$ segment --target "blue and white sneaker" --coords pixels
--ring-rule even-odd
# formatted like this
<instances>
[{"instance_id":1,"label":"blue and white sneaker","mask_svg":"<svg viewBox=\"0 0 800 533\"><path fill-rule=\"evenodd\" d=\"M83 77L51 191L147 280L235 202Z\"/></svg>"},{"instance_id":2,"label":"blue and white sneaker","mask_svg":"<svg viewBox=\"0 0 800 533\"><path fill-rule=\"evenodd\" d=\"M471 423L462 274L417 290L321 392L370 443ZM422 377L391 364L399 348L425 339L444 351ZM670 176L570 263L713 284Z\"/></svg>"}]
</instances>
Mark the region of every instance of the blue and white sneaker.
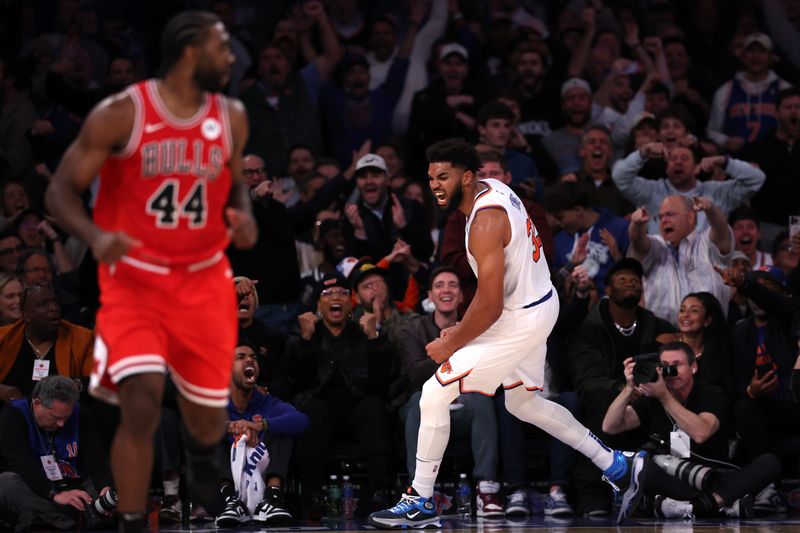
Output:
<instances>
[{"instance_id":1,"label":"blue and white sneaker","mask_svg":"<svg viewBox=\"0 0 800 533\"><path fill-rule=\"evenodd\" d=\"M389 529L408 527L416 529L433 528L441 528L440 518L436 511L432 498L423 498L410 486L397 504L389 509L372 513L368 518L368 523L376 528Z\"/></svg>"},{"instance_id":2,"label":"blue and white sneaker","mask_svg":"<svg viewBox=\"0 0 800 533\"><path fill-rule=\"evenodd\" d=\"M574 511L568 502L565 493L560 489L547 493L544 499L544 512L545 516L566 516L573 515Z\"/></svg>"},{"instance_id":3,"label":"blue and white sneaker","mask_svg":"<svg viewBox=\"0 0 800 533\"><path fill-rule=\"evenodd\" d=\"M644 451L634 452L628 452L614 451L614 462L603 474L602 479L611 485L615 492L622 495L619 513L616 521L619 524L634 513L641 499L643 490L644 470L645 460L648 454Z\"/></svg>"}]
</instances>

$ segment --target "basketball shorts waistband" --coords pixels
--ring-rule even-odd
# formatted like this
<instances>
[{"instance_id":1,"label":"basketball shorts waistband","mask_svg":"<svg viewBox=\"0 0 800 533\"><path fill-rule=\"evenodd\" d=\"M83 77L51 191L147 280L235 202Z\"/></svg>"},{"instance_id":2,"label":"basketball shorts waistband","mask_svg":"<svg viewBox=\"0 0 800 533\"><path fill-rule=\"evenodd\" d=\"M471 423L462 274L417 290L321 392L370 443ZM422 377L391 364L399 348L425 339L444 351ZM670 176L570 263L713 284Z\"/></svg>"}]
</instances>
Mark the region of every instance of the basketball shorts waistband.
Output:
<instances>
[{"instance_id":1,"label":"basketball shorts waistband","mask_svg":"<svg viewBox=\"0 0 800 533\"><path fill-rule=\"evenodd\" d=\"M539 299L524 306L523 309L528 309L536 306L545 302L551 298L553 294L553 289L551 288L543 297Z\"/></svg>"}]
</instances>

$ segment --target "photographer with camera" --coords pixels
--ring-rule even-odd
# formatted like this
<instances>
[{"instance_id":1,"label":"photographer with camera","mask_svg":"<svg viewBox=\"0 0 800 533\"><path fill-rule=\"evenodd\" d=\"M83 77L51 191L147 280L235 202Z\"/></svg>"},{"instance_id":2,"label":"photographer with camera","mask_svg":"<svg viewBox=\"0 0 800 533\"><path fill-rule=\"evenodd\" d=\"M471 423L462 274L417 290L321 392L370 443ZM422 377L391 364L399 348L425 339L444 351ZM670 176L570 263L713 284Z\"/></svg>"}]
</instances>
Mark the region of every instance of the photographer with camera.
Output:
<instances>
[{"instance_id":1,"label":"photographer with camera","mask_svg":"<svg viewBox=\"0 0 800 533\"><path fill-rule=\"evenodd\" d=\"M0 413L0 463L0 471L5 470L0 476L0 517L10 520L17 531L32 529L33 525L43 523L62 529L95 525L116 509L116 494L111 488L111 473L88 412L78 404L79 391L75 382L67 377L54 375L43 378L35 386L30 400L24 398L10 401Z\"/></svg>"},{"instance_id":2,"label":"photographer with camera","mask_svg":"<svg viewBox=\"0 0 800 533\"><path fill-rule=\"evenodd\" d=\"M686 518L719 514L732 517L743 517L752 515L752 497L780 476L781 463L773 454L764 454L740 470L724 462L727 458L727 438L730 433L730 416L727 397L720 387L695 380L697 365L693 350L684 342L672 342L662 346L657 354L646 354L626 359L625 364L626 385L608 409L603 424L603 430L610 434L620 434L643 426L655 442L656 453L645 468L644 490L646 494L655 495L655 514L668 518Z\"/></svg>"}]
</instances>

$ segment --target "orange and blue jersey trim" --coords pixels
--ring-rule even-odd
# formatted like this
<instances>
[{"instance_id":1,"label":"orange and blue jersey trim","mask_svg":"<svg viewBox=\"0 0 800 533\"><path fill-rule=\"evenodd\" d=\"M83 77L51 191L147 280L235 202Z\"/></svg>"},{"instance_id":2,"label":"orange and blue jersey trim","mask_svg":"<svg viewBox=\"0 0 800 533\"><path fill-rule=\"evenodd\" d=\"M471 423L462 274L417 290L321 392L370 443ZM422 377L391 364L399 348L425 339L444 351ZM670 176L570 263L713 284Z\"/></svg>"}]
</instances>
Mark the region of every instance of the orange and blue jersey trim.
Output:
<instances>
[{"instance_id":1,"label":"orange and blue jersey trim","mask_svg":"<svg viewBox=\"0 0 800 533\"><path fill-rule=\"evenodd\" d=\"M523 381L521 380L517 382L510 385L503 385L504 390L510 390L518 387L523 385ZM543 387L537 386L533 386L531 387L525 387L526 391L537 392L543 391Z\"/></svg>"}]
</instances>

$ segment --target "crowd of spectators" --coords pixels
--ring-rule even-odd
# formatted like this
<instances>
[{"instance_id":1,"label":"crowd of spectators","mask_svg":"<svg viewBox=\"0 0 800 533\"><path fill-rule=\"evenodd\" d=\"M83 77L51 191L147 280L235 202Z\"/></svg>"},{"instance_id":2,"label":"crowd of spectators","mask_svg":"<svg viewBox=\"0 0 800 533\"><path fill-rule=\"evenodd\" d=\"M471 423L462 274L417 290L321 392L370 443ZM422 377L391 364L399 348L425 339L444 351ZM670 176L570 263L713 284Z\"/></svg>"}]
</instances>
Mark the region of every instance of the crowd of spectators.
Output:
<instances>
[{"instance_id":1,"label":"crowd of spectators","mask_svg":"<svg viewBox=\"0 0 800 533\"><path fill-rule=\"evenodd\" d=\"M70 527L111 484L104 462L119 414L88 395L94 319L99 303L95 261L85 244L65 234L42 207L48 180L91 108L108 95L159 73L159 30L170 16L184 9L209 9L226 22L236 60L226 93L244 102L251 127L243 169L261 236L252 251L229 250L239 301L240 342L234 355L228 448L240 433L272 449L265 499L249 512L227 477L220 480L227 507L221 526L236 525L248 517L265 522L326 512L322 488L329 473L340 473L334 457L341 442L353 444L366 467L357 512L386 508L399 477L413 476L421 386L435 371L423 347L465 312L477 284L466 257L464 213L437 211L427 185L426 146L459 136L475 144L484 163L479 176L511 185L536 225L561 303L561 315L548 343L546 395L567 407L603 441L618 449L652 448L659 482L649 486L662 516L722 513L730 517L785 509L778 482L782 471L797 473L800 445L800 267L800 90L800 6L792 0L419 0L375 1L341 0L35 1L5 1L0 34L0 434L0 483L23 496L13 501L0 500L0 521ZM479 517L531 513L527 490L535 480L546 487L545 514L602 516L610 510L612 494L595 467L556 443L549 451L549 478L534 480L525 466L530 437L505 409L500 401L465 391L451 407L454 434L469 442ZM164 402L154 486L163 488L162 520L177 519L181 429L172 391ZM715 485L672 484L660 475L679 477L669 455L722 471ZM635 383L632 356L654 352L678 375L646 385ZM77 457L66 440L79 437L82 453ZM84 202L92 210L95 186Z\"/></svg>"}]
</instances>

